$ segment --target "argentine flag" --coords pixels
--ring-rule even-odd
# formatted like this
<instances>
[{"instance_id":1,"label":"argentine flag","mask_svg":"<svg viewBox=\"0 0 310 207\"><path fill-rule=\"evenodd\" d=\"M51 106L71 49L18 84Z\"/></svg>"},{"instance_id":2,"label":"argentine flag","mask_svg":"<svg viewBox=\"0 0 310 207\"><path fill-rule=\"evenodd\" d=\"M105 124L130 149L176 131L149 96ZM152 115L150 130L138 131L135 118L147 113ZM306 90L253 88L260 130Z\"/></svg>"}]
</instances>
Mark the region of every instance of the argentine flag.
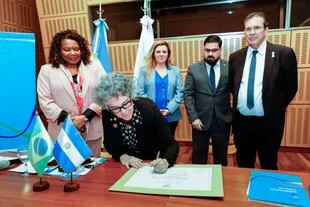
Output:
<instances>
[{"instance_id":1,"label":"argentine flag","mask_svg":"<svg viewBox=\"0 0 310 207\"><path fill-rule=\"evenodd\" d=\"M108 26L104 19L100 18L92 22L95 24L96 28L92 43L92 59L93 63L97 65L97 64L102 68L105 73L111 73L112 71L112 64L111 64L109 52L108 47L107 34Z\"/></svg>"},{"instance_id":2,"label":"argentine flag","mask_svg":"<svg viewBox=\"0 0 310 207\"><path fill-rule=\"evenodd\" d=\"M66 173L70 173L74 171L79 165L92 155L92 152L79 133L72 122L70 117L67 116L55 143L53 151L53 154L57 162L62 168Z\"/></svg>"}]
</instances>

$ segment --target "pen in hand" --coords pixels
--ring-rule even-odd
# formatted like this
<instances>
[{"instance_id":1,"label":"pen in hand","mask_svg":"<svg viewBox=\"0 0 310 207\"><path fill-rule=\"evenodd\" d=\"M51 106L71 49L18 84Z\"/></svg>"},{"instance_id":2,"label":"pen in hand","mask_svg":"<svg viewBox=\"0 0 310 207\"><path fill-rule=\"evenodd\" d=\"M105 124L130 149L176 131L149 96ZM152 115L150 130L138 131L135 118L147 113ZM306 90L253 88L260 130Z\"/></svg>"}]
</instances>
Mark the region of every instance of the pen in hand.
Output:
<instances>
[{"instance_id":1,"label":"pen in hand","mask_svg":"<svg viewBox=\"0 0 310 207\"><path fill-rule=\"evenodd\" d=\"M158 152L155 160L153 160L150 164L154 169L154 173L161 174L165 173L167 170L169 165L166 159L159 158L160 152Z\"/></svg>"},{"instance_id":2,"label":"pen in hand","mask_svg":"<svg viewBox=\"0 0 310 207\"><path fill-rule=\"evenodd\" d=\"M160 153L160 151L158 151L156 155L156 159L154 160L150 163L151 167L153 167L153 172L156 173L155 167L158 162L157 160L158 160Z\"/></svg>"},{"instance_id":3,"label":"pen in hand","mask_svg":"<svg viewBox=\"0 0 310 207\"><path fill-rule=\"evenodd\" d=\"M156 157L156 159L158 159L160 154L160 151L158 151Z\"/></svg>"}]
</instances>

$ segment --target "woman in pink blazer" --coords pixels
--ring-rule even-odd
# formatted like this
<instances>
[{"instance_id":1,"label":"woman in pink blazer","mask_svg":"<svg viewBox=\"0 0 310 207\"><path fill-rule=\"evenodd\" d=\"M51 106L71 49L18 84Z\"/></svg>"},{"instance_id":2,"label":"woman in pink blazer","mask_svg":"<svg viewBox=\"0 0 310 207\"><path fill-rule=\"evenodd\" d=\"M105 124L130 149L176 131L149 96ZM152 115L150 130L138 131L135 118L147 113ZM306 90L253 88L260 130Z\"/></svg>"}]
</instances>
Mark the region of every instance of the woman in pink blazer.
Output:
<instances>
[{"instance_id":1,"label":"woman in pink blazer","mask_svg":"<svg viewBox=\"0 0 310 207\"><path fill-rule=\"evenodd\" d=\"M79 131L93 152L93 156L100 157L100 152L102 140L103 129L101 121L101 107L93 103L91 96L93 89L97 84L103 72L100 68L91 63L90 58L90 52L88 46L87 41L74 30L68 30L58 33L53 37L49 54L49 64L43 65L38 75L37 88L39 103L42 110L48 121L48 130L49 134L54 141L58 135L63 122L69 114L75 126Z\"/></svg>"}]
</instances>

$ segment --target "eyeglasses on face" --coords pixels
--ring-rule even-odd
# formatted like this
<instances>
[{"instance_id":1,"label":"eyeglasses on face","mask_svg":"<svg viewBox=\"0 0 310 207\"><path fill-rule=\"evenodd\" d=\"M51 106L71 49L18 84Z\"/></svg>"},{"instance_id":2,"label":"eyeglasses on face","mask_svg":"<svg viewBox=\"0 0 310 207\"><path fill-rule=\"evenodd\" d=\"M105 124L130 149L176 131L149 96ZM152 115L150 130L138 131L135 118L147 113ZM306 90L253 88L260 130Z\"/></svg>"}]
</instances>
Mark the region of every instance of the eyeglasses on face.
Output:
<instances>
[{"instance_id":1,"label":"eyeglasses on face","mask_svg":"<svg viewBox=\"0 0 310 207\"><path fill-rule=\"evenodd\" d=\"M219 51L219 48L210 49L206 48L203 50L207 53L211 53L209 52L215 53Z\"/></svg>"},{"instance_id":2,"label":"eyeglasses on face","mask_svg":"<svg viewBox=\"0 0 310 207\"><path fill-rule=\"evenodd\" d=\"M107 106L108 110L115 114L120 112L122 108L123 109L127 109L131 106L132 106L133 103L131 99L130 99L126 101L119 107L115 107Z\"/></svg>"},{"instance_id":3,"label":"eyeglasses on face","mask_svg":"<svg viewBox=\"0 0 310 207\"><path fill-rule=\"evenodd\" d=\"M245 30L245 33L249 33L253 30L255 33L260 32L264 27L259 26L255 26L253 27L249 27L245 28L244 32Z\"/></svg>"}]
</instances>

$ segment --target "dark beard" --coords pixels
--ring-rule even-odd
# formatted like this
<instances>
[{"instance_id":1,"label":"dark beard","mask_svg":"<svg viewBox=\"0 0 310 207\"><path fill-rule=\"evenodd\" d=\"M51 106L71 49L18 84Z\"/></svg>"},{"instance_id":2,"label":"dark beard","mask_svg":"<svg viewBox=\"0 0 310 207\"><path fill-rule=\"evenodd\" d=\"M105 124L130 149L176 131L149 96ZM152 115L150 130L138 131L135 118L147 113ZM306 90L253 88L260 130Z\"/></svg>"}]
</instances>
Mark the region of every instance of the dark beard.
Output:
<instances>
[{"instance_id":1,"label":"dark beard","mask_svg":"<svg viewBox=\"0 0 310 207\"><path fill-rule=\"evenodd\" d=\"M205 59L207 58L204 59L205 61L206 62L210 65L215 65L220 58L214 59Z\"/></svg>"}]
</instances>

